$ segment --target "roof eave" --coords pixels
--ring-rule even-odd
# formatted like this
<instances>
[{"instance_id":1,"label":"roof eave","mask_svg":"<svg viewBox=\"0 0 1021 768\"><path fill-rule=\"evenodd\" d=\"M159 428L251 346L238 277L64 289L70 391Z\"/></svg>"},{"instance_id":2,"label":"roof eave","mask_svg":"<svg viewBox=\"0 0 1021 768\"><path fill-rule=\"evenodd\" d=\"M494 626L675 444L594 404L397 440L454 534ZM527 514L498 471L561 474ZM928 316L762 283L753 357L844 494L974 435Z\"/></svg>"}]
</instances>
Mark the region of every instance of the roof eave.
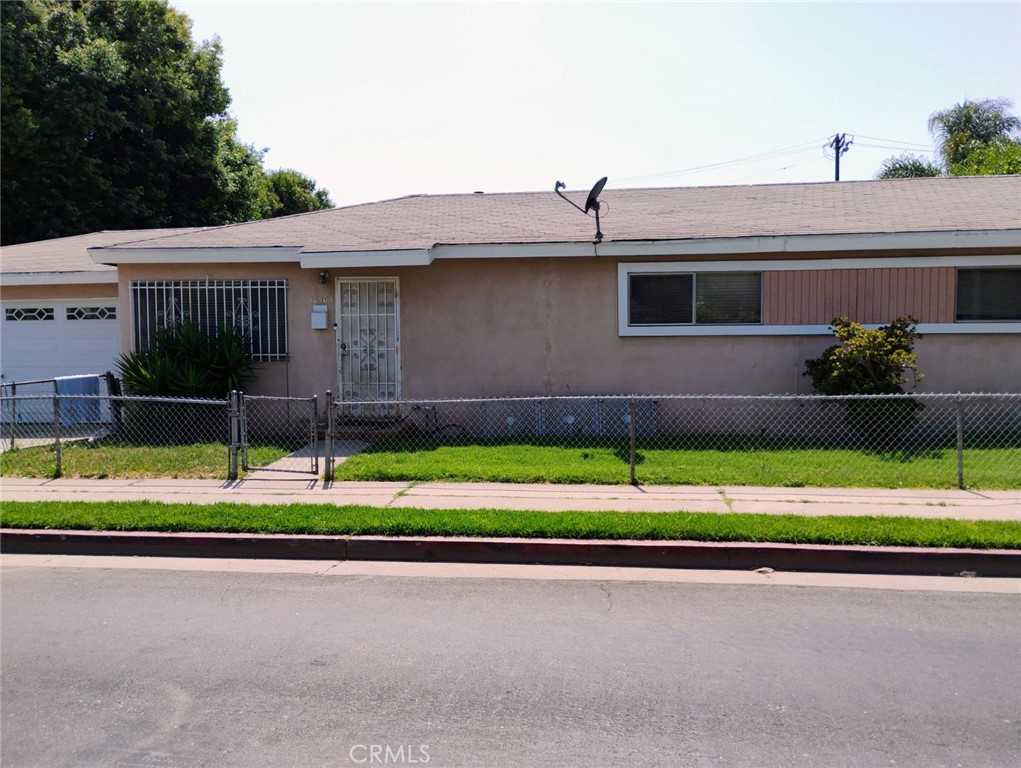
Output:
<instances>
[{"instance_id":1,"label":"roof eave","mask_svg":"<svg viewBox=\"0 0 1021 768\"><path fill-rule=\"evenodd\" d=\"M118 280L116 270L110 270L18 273L2 273L3 286L65 285L110 284L116 284Z\"/></svg>"},{"instance_id":2,"label":"roof eave","mask_svg":"<svg viewBox=\"0 0 1021 768\"><path fill-rule=\"evenodd\" d=\"M100 264L295 263L309 269L427 266L436 259L547 258L591 257L722 256L840 252L959 250L1021 248L1021 229L871 233L807 234L745 237L644 240L610 240L599 243L587 242L440 244L425 248L403 249L367 249L305 252L301 246L280 247L108 248L99 247L87 249L93 260Z\"/></svg>"},{"instance_id":3,"label":"roof eave","mask_svg":"<svg viewBox=\"0 0 1021 768\"><path fill-rule=\"evenodd\" d=\"M235 247L142 247L93 247L87 249L90 256L95 263L114 266L125 264L172 264L243 263L263 263L298 262L301 246Z\"/></svg>"},{"instance_id":4,"label":"roof eave","mask_svg":"<svg viewBox=\"0 0 1021 768\"><path fill-rule=\"evenodd\" d=\"M302 268L313 269L329 269L391 267L424 266L430 265L435 257L435 248L410 249L343 251L325 251L302 253L299 262Z\"/></svg>"},{"instance_id":5,"label":"roof eave","mask_svg":"<svg viewBox=\"0 0 1021 768\"><path fill-rule=\"evenodd\" d=\"M643 256L673 255L682 256L738 255L749 254L834 252L1001 248L1021 248L1021 229L1005 230L972 230L871 233L816 234L644 241L613 241L600 244L598 248L599 255L612 256L638 255Z\"/></svg>"}]
</instances>

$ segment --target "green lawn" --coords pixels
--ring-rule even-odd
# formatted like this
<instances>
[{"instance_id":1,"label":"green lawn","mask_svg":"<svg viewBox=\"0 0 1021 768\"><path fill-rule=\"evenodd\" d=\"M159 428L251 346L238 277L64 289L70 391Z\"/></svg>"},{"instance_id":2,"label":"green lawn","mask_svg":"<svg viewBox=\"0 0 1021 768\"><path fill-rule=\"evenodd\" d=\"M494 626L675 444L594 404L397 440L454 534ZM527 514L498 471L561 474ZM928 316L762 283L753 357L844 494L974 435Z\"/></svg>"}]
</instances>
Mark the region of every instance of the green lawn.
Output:
<instances>
[{"instance_id":1,"label":"green lawn","mask_svg":"<svg viewBox=\"0 0 1021 768\"><path fill-rule=\"evenodd\" d=\"M758 485L776 487L956 488L957 460L953 446L932 447L922 450L880 451L839 449L807 443L778 445L764 440L730 437L726 441L705 439L692 445L668 448L652 443L638 445L636 474L640 483L687 485ZM500 442L453 445L423 440L372 447L336 466L336 480L366 480L578 483L621 484L630 482L628 448L619 440L589 439L585 442ZM227 447L213 443L165 446L141 446L123 443L74 441L62 445L62 474L67 477L114 477L225 478L227 471ZM987 489L1021 489L1021 446L1007 448L977 447L965 450L965 480L967 487ZM0 455L0 476L53 477L55 461L52 445L12 450ZM249 456L252 466L264 466L288 454L286 447L252 447Z\"/></svg>"},{"instance_id":2,"label":"green lawn","mask_svg":"<svg viewBox=\"0 0 1021 768\"><path fill-rule=\"evenodd\" d=\"M1021 549L1021 522L867 517L686 513L548 512L493 510L430 510L321 505L166 504L155 502L7 502L0 505L0 524L15 528L160 531L189 531L406 536L449 536L539 538L728 541Z\"/></svg>"},{"instance_id":3,"label":"green lawn","mask_svg":"<svg viewBox=\"0 0 1021 768\"><path fill-rule=\"evenodd\" d=\"M228 461L228 450L225 445L208 443L189 445L143 446L122 443L75 441L62 444L61 452L62 475L66 477L95 478L113 477L118 478L199 478L218 479L227 477ZM0 454L0 476L53 477L55 468L55 453L52 444L38 447L20 448ZM253 466L264 466L288 454L289 450L278 447L252 447L249 452L249 463Z\"/></svg>"},{"instance_id":4,"label":"green lawn","mask_svg":"<svg viewBox=\"0 0 1021 768\"><path fill-rule=\"evenodd\" d=\"M814 446L774 447L762 440L731 438L729 449L684 447L674 449L638 444L636 474L642 484L753 485L780 487L812 487L949 488L957 486L957 456L953 446L910 451L853 450ZM629 482L629 452L620 442L592 440L583 445L534 442L497 442L489 444L444 445L421 442L391 445L384 448L371 448L336 466L336 480L392 480L587 483L612 484ZM965 450L965 483L970 487L993 489L1021 489L1021 447L1004 448L974 448Z\"/></svg>"}]
</instances>

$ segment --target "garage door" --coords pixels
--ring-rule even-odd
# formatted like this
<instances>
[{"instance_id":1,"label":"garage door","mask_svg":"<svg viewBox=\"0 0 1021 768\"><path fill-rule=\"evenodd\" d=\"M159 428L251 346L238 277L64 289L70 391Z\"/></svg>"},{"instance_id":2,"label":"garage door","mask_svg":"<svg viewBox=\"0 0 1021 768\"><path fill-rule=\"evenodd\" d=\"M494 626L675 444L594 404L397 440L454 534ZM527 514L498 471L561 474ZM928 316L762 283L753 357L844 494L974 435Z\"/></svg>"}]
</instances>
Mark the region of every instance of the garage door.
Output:
<instances>
[{"instance_id":1,"label":"garage door","mask_svg":"<svg viewBox=\"0 0 1021 768\"><path fill-rule=\"evenodd\" d=\"M101 373L114 368L120 349L120 335L116 300L102 299L20 302L4 302L0 316L0 377L5 382L45 379L74 374Z\"/></svg>"}]
</instances>

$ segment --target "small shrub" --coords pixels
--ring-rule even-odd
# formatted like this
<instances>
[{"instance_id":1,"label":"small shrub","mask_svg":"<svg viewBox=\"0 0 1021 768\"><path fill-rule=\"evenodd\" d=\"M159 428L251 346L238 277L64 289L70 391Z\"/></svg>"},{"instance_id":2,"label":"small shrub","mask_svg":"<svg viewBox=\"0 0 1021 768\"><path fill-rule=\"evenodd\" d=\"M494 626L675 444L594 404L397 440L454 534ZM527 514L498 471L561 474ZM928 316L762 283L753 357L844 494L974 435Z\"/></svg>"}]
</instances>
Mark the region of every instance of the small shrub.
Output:
<instances>
[{"instance_id":1,"label":"small shrub","mask_svg":"<svg viewBox=\"0 0 1021 768\"><path fill-rule=\"evenodd\" d=\"M909 383L913 389L924 376L917 370L917 357L913 349L915 340L922 337L917 332L915 318L902 315L889 325L871 330L842 316L832 321L831 326L840 343L827 348L819 358L806 360L804 375L810 377L817 392L830 396L877 395L900 395L905 393L904 385ZM918 412L925 406L911 398L885 399L854 399L841 402L847 426L875 447L890 447L917 422Z\"/></svg>"}]
</instances>

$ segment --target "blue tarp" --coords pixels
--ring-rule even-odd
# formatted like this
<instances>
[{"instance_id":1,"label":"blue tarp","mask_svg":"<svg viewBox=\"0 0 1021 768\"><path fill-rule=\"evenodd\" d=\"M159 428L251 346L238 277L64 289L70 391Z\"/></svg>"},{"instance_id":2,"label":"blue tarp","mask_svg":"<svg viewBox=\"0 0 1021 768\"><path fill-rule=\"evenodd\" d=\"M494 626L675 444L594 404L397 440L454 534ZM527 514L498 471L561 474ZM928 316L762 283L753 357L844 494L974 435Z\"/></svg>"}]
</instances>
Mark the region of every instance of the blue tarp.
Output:
<instances>
[{"instance_id":1,"label":"blue tarp","mask_svg":"<svg viewBox=\"0 0 1021 768\"><path fill-rule=\"evenodd\" d=\"M56 377L55 382L55 390L57 395L89 395L95 398L60 400L60 417L62 426L71 426L84 423L94 423L100 421L100 377L96 375L81 375L77 376Z\"/></svg>"}]
</instances>

